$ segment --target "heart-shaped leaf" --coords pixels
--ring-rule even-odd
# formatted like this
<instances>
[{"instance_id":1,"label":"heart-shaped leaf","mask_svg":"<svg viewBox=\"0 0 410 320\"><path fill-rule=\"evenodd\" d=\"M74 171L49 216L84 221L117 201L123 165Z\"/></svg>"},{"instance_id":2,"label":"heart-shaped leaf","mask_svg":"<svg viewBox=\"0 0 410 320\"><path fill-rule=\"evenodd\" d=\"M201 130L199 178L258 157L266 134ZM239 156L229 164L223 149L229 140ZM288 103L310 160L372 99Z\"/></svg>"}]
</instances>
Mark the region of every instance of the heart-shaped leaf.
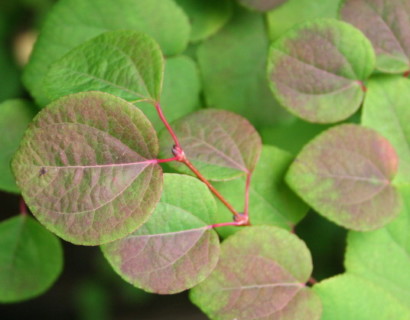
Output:
<instances>
[{"instance_id":1,"label":"heart-shaped leaf","mask_svg":"<svg viewBox=\"0 0 410 320\"><path fill-rule=\"evenodd\" d=\"M399 184L401 183L408 184L410 179L410 128L408 124L410 121L410 111L409 107L410 95L410 80L402 77L376 77L369 82L369 91L366 97L362 114L362 124L368 127L375 129L388 139L394 147L400 159L398 173L395 182Z\"/></svg>"},{"instance_id":2,"label":"heart-shaped leaf","mask_svg":"<svg viewBox=\"0 0 410 320\"><path fill-rule=\"evenodd\" d=\"M278 319L314 320L320 318L321 310L321 303L315 294L304 285L309 278L312 270L311 256L305 244L294 235L284 230L274 227L247 227L224 241L221 247L221 257L215 269L207 279L191 291L191 300L197 305L213 320L251 319L255 320Z\"/></svg>"},{"instance_id":3,"label":"heart-shaped leaf","mask_svg":"<svg viewBox=\"0 0 410 320\"><path fill-rule=\"evenodd\" d=\"M190 28L188 19L181 8L176 5L174 1L168 0L114 0L63 0L56 3L45 22L35 46L28 65L25 69L23 80L30 92L36 99L39 105L43 106L49 103L43 82L51 64L61 58L72 49L85 42L107 31L116 30L132 30L145 32L156 40L164 53L169 56L180 53L186 48L189 38ZM112 73L118 72L113 68Z\"/></svg>"},{"instance_id":4,"label":"heart-shaped leaf","mask_svg":"<svg viewBox=\"0 0 410 320\"><path fill-rule=\"evenodd\" d=\"M167 173L164 177L164 191L160 201L153 214L147 222L135 232L124 238L106 245L102 247L104 254L114 269L118 273L127 281L138 287L150 292L169 294L189 289L205 279L214 268L218 260L219 254L219 242L216 232L210 229L207 225L212 220L216 210L215 200L205 185L198 180L188 176Z\"/></svg>"},{"instance_id":5,"label":"heart-shaped leaf","mask_svg":"<svg viewBox=\"0 0 410 320\"><path fill-rule=\"evenodd\" d=\"M405 0L391 0L387 1L365 0L344 0L340 12L342 19L350 23L362 31L371 41L376 52L377 58L376 68L382 72L393 73L402 73L410 70L410 38L408 33L410 28L410 3Z\"/></svg>"},{"instance_id":6,"label":"heart-shaped leaf","mask_svg":"<svg viewBox=\"0 0 410 320\"><path fill-rule=\"evenodd\" d=\"M308 208L306 204L299 199L289 188L285 183L284 178L286 172L293 159L291 155L275 147L264 145L262 151L260 158L252 175L249 194L249 212L252 225L273 225L290 230L293 225L300 221L307 212ZM244 202L246 180L245 176L231 181L217 182L213 184L223 196L227 199L229 203L240 204ZM232 220L232 214L221 202L217 202L218 208L217 222ZM216 230L225 237L235 232L239 231L239 227L223 227Z\"/></svg>"},{"instance_id":7,"label":"heart-shaped leaf","mask_svg":"<svg viewBox=\"0 0 410 320\"><path fill-rule=\"evenodd\" d=\"M393 148L387 140L372 129L368 129L357 125L346 124L334 127L321 134L305 146L289 169L286 179L291 188L304 200L322 215L334 222L347 228L363 231L379 228L394 219L398 214L400 207L400 198L391 182L397 171L398 158Z\"/></svg>"},{"instance_id":8,"label":"heart-shaped leaf","mask_svg":"<svg viewBox=\"0 0 410 320\"><path fill-rule=\"evenodd\" d=\"M222 180L231 179L237 177L253 170L259 157L262 147L261 140L257 132L254 128L245 118L230 112L222 110L206 109L194 113L178 120L172 124L173 129L178 137L184 151L187 157L208 180ZM167 131L163 130L160 136L161 153L164 157L168 157L172 148L173 142ZM192 172L182 164L177 162L173 162L169 164L176 169L184 173L192 174Z\"/></svg>"},{"instance_id":9,"label":"heart-shaped leaf","mask_svg":"<svg viewBox=\"0 0 410 320\"><path fill-rule=\"evenodd\" d=\"M370 42L361 32L350 25L333 19L319 19L301 24L293 28L272 44L270 51L268 72L272 90L282 105L294 114L308 121L322 123L330 123L344 120L354 113L360 106L364 98L363 81L373 72L375 61L374 53Z\"/></svg>"},{"instance_id":10,"label":"heart-shaped leaf","mask_svg":"<svg viewBox=\"0 0 410 320\"><path fill-rule=\"evenodd\" d=\"M182 7L187 14L191 23L191 33L190 40L193 42L204 40L215 33L228 21L231 16L232 0L209 0L205 1L189 0L175 0L178 5Z\"/></svg>"},{"instance_id":11,"label":"heart-shaped leaf","mask_svg":"<svg viewBox=\"0 0 410 320\"><path fill-rule=\"evenodd\" d=\"M10 169L10 165L12 157L16 151L21 140L28 125L35 113L34 108L27 102L23 100L19 100L9 100L0 104L0 144L1 148L0 155L0 189L9 192L19 193L20 191L15 182L15 179Z\"/></svg>"},{"instance_id":12,"label":"heart-shaped leaf","mask_svg":"<svg viewBox=\"0 0 410 320\"><path fill-rule=\"evenodd\" d=\"M290 0L239 0L239 3L248 8L254 10L263 12L265 11L269 11L275 8Z\"/></svg>"},{"instance_id":13,"label":"heart-shaped leaf","mask_svg":"<svg viewBox=\"0 0 410 320\"><path fill-rule=\"evenodd\" d=\"M49 98L53 100L68 94L91 90L102 91L118 96L128 101L139 101L143 100L152 102L159 101L161 92L164 64L160 48L152 38L143 33L132 31L110 31L102 34L69 51L65 56L51 65L44 83Z\"/></svg>"},{"instance_id":14,"label":"heart-shaped leaf","mask_svg":"<svg viewBox=\"0 0 410 320\"><path fill-rule=\"evenodd\" d=\"M32 298L46 291L55 281L60 274L62 269L63 259L62 248L59 239L47 231L33 219L27 216L20 215L9 219L0 223L0 302L4 303L15 302Z\"/></svg>"},{"instance_id":15,"label":"heart-shaped leaf","mask_svg":"<svg viewBox=\"0 0 410 320\"><path fill-rule=\"evenodd\" d=\"M100 92L89 92L70 95L56 101L40 113L28 129L20 147L13 160L12 167L27 204L41 223L64 239L77 244L92 245L100 244L118 239L130 233L147 220L160 196L162 184L162 171L156 160L158 147L156 133L141 111L133 105L119 98Z\"/></svg>"}]
</instances>

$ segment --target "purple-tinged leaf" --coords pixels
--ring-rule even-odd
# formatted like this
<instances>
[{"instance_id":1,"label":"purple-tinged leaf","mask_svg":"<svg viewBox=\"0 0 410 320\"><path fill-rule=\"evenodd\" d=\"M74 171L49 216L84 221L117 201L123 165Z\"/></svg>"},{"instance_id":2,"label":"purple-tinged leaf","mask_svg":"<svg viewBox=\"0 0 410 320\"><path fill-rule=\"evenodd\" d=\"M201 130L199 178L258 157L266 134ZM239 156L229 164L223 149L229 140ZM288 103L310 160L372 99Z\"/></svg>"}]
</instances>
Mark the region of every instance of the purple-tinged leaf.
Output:
<instances>
[{"instance_id":1,"label":"purple-tinged leaf","mask_svg":"<svg viewBox=\"0 0 410 320\"><path fill-rule=\"evenodd\" d=\"M393 73L402 73L410 70L410 38L409 34L410 26L410 2L406 0L344 0L340 13L343 20L350 23L362 31L371 41L376 52L377 59L376 68L382 72Z\"/></svg>"},{"instance_id":2,"label":"purple-tinged leaf","mask_svg":"<svg viewBox=\"0 0 410 320\"><path fill-rule=\"evenodd\" d=\"M239 0L239 3L248 8L254 10L263 12L266 11L272 10L289 0Z\"/></svg>"},{"instance_id":3,"label":"purple-tinged leaf","mask_svg":"<svg viewBox=\"0 0 410 320\"><path fill-rule=\"evenodd\" d=\"M336 223L347 228L360 231L372 230L381 227L395 218L400 210L401 204L400 198L395 187L390 184L397 171L398 159L395 151L388 141L374 130L365 128L357 125L345 124L330 129L321 134L305 146L289 169L286 179L291 188L305 201L321 214Z\"/></svg>"},{"instance_id":4,"label":"purple-tinged leaf","mask_svg":"<svg viewBox=\"0 0 410 320\"><path fill-rule=\"evenodd\" d=\"M119 239L132 232L147 220L159 200L162 186L162 171L156 160L158 145L155 131L140 110L133 105L121 99L105 93L97 92L72 94L56 101L39 113L29 128L13 160L12 167L26 202L35 216L49 229L64 239L77 244L96 245Z\"/></svg>"},{"instance_id":5,"label":"purple-tinged leaf","mask_svg":"<svg viewBox=\"0 0 410 320\"><path fill-rule=\"evenodd\" d=\"M182 118L173 123L172 126L178 138L187 157L208 180L227 180L237 177L253 170L259 157L262 146L261 140L257 132L251 124L244 118L229 111L209 109L205 109ZM160 138L161 153L163 157L169 157L173 144L172 140L167 131L162 131ZM174 162L169 164L176 169L184 173L193 174L182 164Z\"/></svg>"},{"instance_id":6,"label":"purple-tinged leaf","mask_svg":"<svg viewBox=\"0 0 410 320\"><path fill-rule=\"evenodd\" d=\"M221 247L221 257L215 269L207 279L191 291L191 299L197 305L213 320L268 320L272 319L285 320L295 319L302 320L314 320L320 318L321 310L321 304L318 298L310 289L306 288L305 283L309 278L312 270L311 256L305 244L293 234L279 228L267 226L263 227L247 227L226 240Z\"/></svg>"},{"instance_id":7,"label":"purple-tinged leaf","mask_svg":"<svg viewBox=\"0 0 410 320\"><path fill-rule=\"evenodd\" d=\"M320 19L298 25L287 32L272 45L270 51L268 72L271 83L271 88L281 104L294 114L308 121L322 123L330 123L344 120L354 113L360 106L364 98L363 81L373 72L375 61L374 53L370 42L359 30L346 23L331 19Z\"/></svg>"},{"instance_id":8,"label":"purple-tinged leaf","mask_svg":"<svg viewBox=\"0 0 410 320\"><path fill-rule=\"evenodd\" d=\"M164 179L164 191L160 201L151 217L145 224L132 234L120 240L107 244L102 247L105 256L115 270L127 281L134 285L147 291L163 294L176 293L191 288L205 279L214 268L218 260L219 254L219 240L215 231L206 227L217 209L213 196L204 184L197 179L187 176L175 174L165 174Z\"/></svg>"}]
</instances>

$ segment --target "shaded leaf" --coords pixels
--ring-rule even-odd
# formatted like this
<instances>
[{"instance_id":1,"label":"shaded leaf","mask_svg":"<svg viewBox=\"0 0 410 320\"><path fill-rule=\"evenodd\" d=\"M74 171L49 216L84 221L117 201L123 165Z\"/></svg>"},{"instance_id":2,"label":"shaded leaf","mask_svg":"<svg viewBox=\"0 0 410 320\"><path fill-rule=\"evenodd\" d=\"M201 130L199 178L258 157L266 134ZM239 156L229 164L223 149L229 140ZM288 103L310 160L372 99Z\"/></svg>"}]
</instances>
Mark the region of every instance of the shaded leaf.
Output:
<instances>
[{"instance_id":1,"label":"shaded leaf","mask_svg":"<svg viewBox=\"0 0 410 320\"><path fill-rule=\"evenodd\" d=\"M28 125L35 113L35 111L29 103L23 100L19 100L8 100L0 104L0 144L1 148L0 155L0 189L5 191L19 193L20 191L15 182L15 179L11 171L10 165L12 157L16 151L21 140Z\"/></svg>"},{"instance_id":2,"label":"shaded leaf","mask_svg":"<svg viewBox=\"0 0 410 320\"><path fill-rule=\"evenodd\" d=\"M51 101L68 94L91 90L102 91L115 95L129 101L147 100L153 102L158 101L161 93L164 64L161 50L155 41L144 33L132 31L114 31L104 33L90 40L68 52L65 56L51 65L44 82L45 89Z\"/></svg>"},{"instance_id":3,"label":"shaded leaf","mask_svg":"<svg viewBox=\"0 0 410 320\"><path fill-rule=\"evenodd\" d=\"M287 119L291 116L279 106L269 89L266 77L267 54L269 45L263 15L251 12L235 6L233 17L229 23L214 36L205 41L198 49L198 61L202 76L206 105L211 108L226 109L243 115L254 125L269 125L279 122L283 119Z\"/></svg>"},{"instance_id":4,"label":"shaded leaf","mask_svg":"<svg viewBox=\"0 0 410 320\"><path fill-rule=\"evenodd\" d=\"M24 79L25 84L38 103L43 106L49 102L43 87L43 82L51 64L61 58L68 52L82 43L110 30L132 30L145 32L158 42L164 54L169 55L178 54L185 49L189 39L190 29L188 19L182 10L171 0L118 0L114 2L110 0L64 0L56 3L44 24L29 63L24 72Z\"/></svg>"},{"instance_id":5,"label":"shaded leaf","mask_svg":"<svg viewBox=\"0 0 410 320\"><path fill-rule=\"evenodd\" d=\"M0 302L5 303L22 301L39 295L48 289L55 281L60 274L62 269L63 261L62 247L58 239L46 230L33 219L27 216L20 215L4 221L0 223Z\"/></svg>"},{"instance_id":6,"label":"shaded leaf","mask_svg":"<svg viewBox=\"0 0 410 320\"><path fill-rule=\"evenodd\" d=\"M289 319L312 320L320 318L321 310L321 303L315 294L304 285L310 276L312 270L312 266L310 254L305 244L294 235L284 230L273 227L247 227L226 240L221 247L221 257L215 269L207 279L191 291L191 300L203 310L213 320L252 319L256 320L279 319Z\"/></svg>"},{"instance_id":7,"label":"shaded leaf","mask_svg":"<svg viewBox=\"0 0 410 320\"><path fill-rule=\"evenodd\" d=\"M399 164L398 172L394 182L398 184L408 184L410 177L410 129L408 125L410 118L410 111L409 107L410 95L410 80L402 77L393 78L389 77L378 77L373 79L369 83L369 91L366 97L362 114L362 124L368 127L375 129L388 139L395 149L400 159Z\"/></svg>"},{"instance_id":8,"label":"shaded leaf","mask_svg":"<svg viewBox=\"0 0 410 320\"><path fill-rule=\"evenodd\" d=\"M290 154L272 146L264 145L262 151L260 158L252 176L250 188L249 211L250 219L252 225L273 225L290 230L293 225L300 221L307 212L308 208L288 187L285 183L284 176L293 158ZM236 205L243 205L245 197L245 176L241 178L224 182L217 182L213 184L229 202ZM218 222L223 221L232 221L232 214L221 202L217 202L218 206ZM240 230L238 227L223 227L216 230L225 237ZM238 209L243 212L243 206L236 209Z\"/></svg>"},{"instance_id":9,"label":"shaded leaf","mask_svg":"<svg viewBox=\"0 0 410 320\"><path fill-rule=\"evenodd\" d=\"M284 3L289 0L239 0L239 3L248 8L251 9L258 11L263 11L261 12L268 11L274 9L278 7Z\"/></svg>"},{"instance_id":10,"label":"shaded leaf","mask_svg":"<svg viewBox=\"0 0 410 320\"><path fill-rule=\"evenodd\" d=\"M293 28L272 44L270 49L268 73L272 90L281 104L294 114L308 121L322 123L330 123L344 120L353 114L360 106L364 97L363 82L372 72L374 68L374 54L371 44L360 31L345 23L330 19L321 19L304 23Z\"/></svg>"},{"instance_id":11,"label":"shaded leaf","mask_svg":"<svg viewBox=\"0 0 410 320\"><path fill-rule=\"evenodd\" d=\"M97 92L72 94L58 100L39 113L27 131L20 147L13 160L12 166L25 200L35 216L49 229L64 239L77 244L95 245L115 240L129 234L146 221L160 197L162 182L162 171L156 160L158 147L155 131L139 109L123 100L105 93Z\"/></svg>"},{"instance_id":12,"label":"shaded leaf","mask_svg":"<svg viewBox=\"0 0 410 320\"><path fill-rule=\"evenodd\" d=\"M205 1L189 0L175 0L178 5L182 7L188 16L192 27L190 39L192 42L203 40L217 32L229 19L231 15L231 10L232 0L209 0Z\"/></svg>"},{"instance_id":13,"label":"shaded leaf","mask_svg":"<svg viewBox=\"0 0 410 320\"><path fill-rule=\"evenodd\" d=\"M393 73L402 73L410 69L410 38L408 33L410 28L410 2L403 0L391 0L387 1L371 0L344 0L340 12L342 19L350 23L362 31L371 41L376 52L377 58L376 68L382 72Z\"/></svg>"},{"instance_id":14,"label":"shaded leaf","mask_svg":"<svg viewBox=\"0 0 410 320\"><path fill-rule=\"evenodd\" d=\"M207 224L211 221L216 209L215 201L206 186L198 180L188 176L173 174L164 174L164 191L160 201L150 219L141 227L131 235L102 247L105 256L114 269L118 273L127 281L134 285L150 292L165 294L175 293L191 288L206 278L216 265L219 255L219 242L216 232L208 228Z\"/></svg>"},{"instance_id":15,"label":"shaded leaf","mask_svg":"<svg viewBox=\"0 0 410 320\"><path fill-rule=\"evenodd\" d=\"M177 136L187 157L207 179L214 180L220 180L231 179L253 170L259 157L262 145L259 135L249 122L244 118L228 111L209 109L205 109L196 112L180 119L172 124L173 129ZM173 144L172 139L166 130L162 130L160 137L161 153L163 157L169 157ZM170 165L174 168L184 173L191 174L193 173L182 164L177 162L171 162Z\"/></svg>"},{"instance_id":16,"label":"shaded leaf","mask_svg":"<svg viewBox=\"0 0 410 320\"><path fill-rule=\"evenodd\" d=\"M356 125L346 124L330 129L321 134L305 146L289 169L286 179L291 188L305 201L321 214L337 224L353 230L370 230L378 228L393 220L398 214L400 207L400 198L391 182L396 174L398 159L394 150L388 141L373 130Z\"/></svg>"}]
</instances>

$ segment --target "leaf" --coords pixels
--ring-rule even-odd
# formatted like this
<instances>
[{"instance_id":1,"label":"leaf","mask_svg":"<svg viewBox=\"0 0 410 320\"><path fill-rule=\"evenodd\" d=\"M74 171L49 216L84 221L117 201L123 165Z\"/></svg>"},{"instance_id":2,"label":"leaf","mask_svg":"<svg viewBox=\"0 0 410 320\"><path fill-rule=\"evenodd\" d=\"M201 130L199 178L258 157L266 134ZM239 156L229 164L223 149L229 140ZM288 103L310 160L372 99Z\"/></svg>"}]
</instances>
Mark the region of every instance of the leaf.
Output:
<instances>
[{"instance_id":1,"label":"leaf","mask_svg":"<svg viewBox=\"0 0 410 320\"><path fill-rule=\"evenodd\" d=\"M194 42L206 39L207 38L215 33L228 21L231 16L231 8L232 2L229 0L209 0L205 1L189 0L176 0L177 4L182 7L188 16L191 23L191 32L190 41Z\"/></svg>"},{"instance_id":2,"label":"leaf","mask_svg":"<svg viewBox=\"0 0 410 320\"><path fill-rule=\"evenodd\" d=\"M131 30L145 32L156 40L166 55L174 55L182 52L186 47L189 39L190 29L188 19L182 10L171 0L119 0L115 1L109 0L61 0L53 8L44 24L28 65L25 70L23 80L30 92L36 99L39 105L43 106L48 103L47 94L44 90L43 83L50 65L62 57L72 49L85 42L107 31L116 30Z\"/></svg>"},{"instance_id":3,"label":"leaf","mask_svg":"<svg viewBox=\"0 0 410 320\"><path fill-rule=\"evenodd\" d=\"M323 315L321 320L367 320L371 319L384 320L389 320L393 319L402 320L407 320L410 316L410 312L407 310L391 296L381 288L362 278L351 274L344 274L326 280L314 286L314 290L321 298L323 305Z\"/></svg>"},{"instance_id":4,"label":"leaf","mask_svg":"<svg viewBox=\"0 0 410 320\"><path fill-rule=\"evenodd\" d=\"M307 203L322 215L337 224L353 230L364 231L379 228L391 221L396 217L400 209L400 199L395 188L391 183L397 171L398 158L393 148L387 140L372 129L368 129L357 125L346 124L334 127L321 134L305 146L290 167L286 179L291 188Z\"/></svg>"},{"instance_id":5,"label":"leaf","mask_svg":"<svg viewBox=\"0 0 410 320\"><path fill-rule=\"evenodd\" d=\"M366 98L362 114L362 124L368 127L375 129L388 139L395 149L400 159L398 171L395 181L396 184L408 184L410 177L410 130L408 126L410 118L409 104L410 98L410 80L403 78L378 77L371 80L368 85L369 89Z\"/></svg>"},{"instance_id":6,"label":"leaf","mask_svg":"<svg viewBox=\"0 0 410 320\"><path fill-rule=\"evenodd\" d=\"M410 58L410 39L407 32L410 28L410 5L408 1L396 0L383 1L367 0L343 0L340 12L341 18L350 23L362 31L368 37L376 51L377 61L376 68L382 72L393 73L402 73L409 70Z\"/></svg>"},{"instance_id":7,"label":"leaf","mask_svg":"<svg viewBox=\"0 0 410 320\"><path fill-rule=\"evenodd\" d=\"M280 6L274 10L268 12L267 15L268 28L270 40L275 40L288 30L300 23L319 18L337 18L338 9L340 4L338 0L323 0L319 1L305 0L287 0Z\"/></svg>"},{"instance_id":8,"label":"leaf","mask_svg":"<svg viewBox=\"0 0 410 320\"><path fill-rule=\"evenodd\" d=\"M321 302L312 291L305 287L305 282L309 279L312 269L312 264L310 254L305 244L294 235L277 227L264 227L247 227L224 241L221 247L221 257L215 269L207 279L192 290L190 298L204 312L213 320L251 319L255 320L270 319L283 319L314 320L320 318L321 310Z\"/></svg>"},{"instance_id":9,"label":"leaf","mask_svg":"<svg viewBox=\"0 0 410 320\"><path fill-rule=\"evenodd\" d=\"M154 213L146 223L131 235L102 247L105 256L116 272L133 285L148 291L163 294L177 293L192 287L205 279L214 268L219 256L219 242L216 232L207 227L208 222L215 213L216 208L215 201L206 186L198 180L188 176L173 174L164 174L164 191Z\"/></svg>"},{"instance_id":10,"label":"leaf","mask_svg":"<svg viewBox=\"0 0 410 320\"><path fill-rule=\"evenodd\" d=\"M308 208L287 186L284 180L284 176L293 158L290 154L272 146L264 145L262 151L260 158L252 176L250 188L249 211L250 219L252 225L271 225L290 230L292 226L301 220L307 212ZM245 176L241 178L229 181L221 182L217 182L213 184L228 201L230 203L239 205L243 203L245 195ZM218 202L218 222L223 221L232 221L232 213L225 208L222 203ZM218 233L225 237L235 232L239 231L239 227L225 227L217 229ZM242 212L244 208L239 208Z\"/></svg>"},{"instance_id":11,"label":"leaf","mask_svg":"<svg viewBox=\"0 0 410 320\"><path fill-rule=\"evenodd\" d=\"M200 104L200 97L201 85L198 71L196 63L190 58L183 55L178 56L166 59L165 64L165 70L163 88L161 98L161 108L166 117L169 122L173 121L197 110ZM144 113L151 122L157 131L165 127L159 116L155 108L150 103L139 103L138 106Z\"/></svg>"},{"instance_id":12,"label":"leaf","mask_svg":"<svg viewBox=\"0 0 410 320\"><path fill-rule=\"evenodd\" d=\"M118 239L132 232L147 220L160 196L162 184L162 171L156 160L158 146L155 131L139 109L119 98L99 92L72 94L56 101L40 112L29 128L13 160L12 167L26 202L37 219L50 230L66 240L76 244L97 245Z\"/></svg>"},{"instance_id":13,"label":"leaf","mask_svg":"<svg viewBox=\"0 0 410 320\"><path fill-rule=\"evenodd\" d=\"M293 28L272 44L270 49L268 73L272 90L281 104L292 113L308 121L320 123L331 123L343 120L352 115L360 106L364 97L363 82L372 72L374 68L374 53L370 43L357 29L345 23L330 19L319 19L301 24Z\"/></svg>"},{"instance_id":14,"label":"leaf","mask_svg":"<svg viewBox=\"0 0 410 320\"><path fill-rule=\"evenodd\" d=\"M226 109L240 114L245 117L256 126L273 124L289 118L289 114L280 107L270 91L266 79L266 72L268 44L268 39L263 14L253 13L239 7L235 7L231 21L221 30L217 34L205 41L198 47L198 61L202 77L206 106L211 108Z\"/></svg>"},{"instance_id":15,"label":"leaf","mask_svg":"<svg viewBox=\"0 0 410 320\"><path fill-rule=\"evenodd\" d=\"M0 129L1 127L0 140L1 149L0 156L0 189L9 192L19 193L20 191L15 182L15 179L11 171L10 166L11 160L13 155L18 148L20 142L28 125L35 113L31 105L27 101L15 99L16 100L8 100L0 104Z\"/></svg>"},{"instance_id":16,"label":"leaf","mask_svg":"<svg viewBox=\"0 0 410 320\"><path fill-rule=\"evenodd\" d=\"M4 221L0 223L0 302L5 303L16 302L32 298L41 294L49 288L55 281L62 271L63 259L62 247L58 239L53 235L47 231L33 219L27 216L20 215Z\"/></svg>"},{"instance_id":17,"label":"leaf","mask_svg":"<svg viewBox=\"0 0 410 320\"><path fill-rule=\"evenodd\" d=\"M210 180L225 180L237 177L253 170L259 157L262 145L258 133L246 119L233 113L223 110L205 109L184 117L173 123L172 127L178 138L187 157L200 172L204 176ZM163 130L160 135L160 145L162 157L168 157L173 145L172 139L166 130ZM183 173L192 174L192 172L181 163L177 162L170 162L169 165Z\"/></svg>"},{"instance_id":18,"label":"leaf","mask_svg":"<svg viewBox=\"0 0 410 320\"><path fill-rule=\"evenodd\" d=\"M239 0L239 3L248 8L253 10L260 11L262 12L271 10L276 8L290 0Z\"/></svg>"},{"instance_id":19,"label":"leaf","mask_svg":"<svg viewBox=\"0 0 410 320\"><path fill-rule=\"evenodd\" d=\"M133 31L110 31L102 34L69 51L66 55L51 65L44 82L45 89L51 101L68 94L92 90L103 91L134 102L143 100L153 102L159 101L162 85L164 64L161 50L155 41L144 33Z\"/></svg>"}]
</instances>

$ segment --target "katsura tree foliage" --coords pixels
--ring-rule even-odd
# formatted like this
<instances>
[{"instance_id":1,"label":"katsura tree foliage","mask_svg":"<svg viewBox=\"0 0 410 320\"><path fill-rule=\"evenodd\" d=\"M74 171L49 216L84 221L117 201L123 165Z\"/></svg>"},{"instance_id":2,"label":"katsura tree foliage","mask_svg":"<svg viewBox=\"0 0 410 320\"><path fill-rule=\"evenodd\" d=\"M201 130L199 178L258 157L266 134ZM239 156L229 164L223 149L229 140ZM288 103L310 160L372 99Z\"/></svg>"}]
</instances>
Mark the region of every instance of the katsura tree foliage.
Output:
<instances>
[{"instance_id":1,"label":"katsura tree foliage","mask_svg":"<svg viewBox=\"0 0 410 320\"><path fill-rule=\"evenodd\" d=\"M228 0L220 1L178 0L58 0L42 27L22 80L34 101L8 100L0 104L1 142L0 165L0 189L22 194L21 215L0 223L0 302L16 302L39 295L51 286L62 270L62 252L59 238L78 245L100 246L106 260L124 281L151 293L172 294L191 289L190 298L212 320L410 319L410 148L410 63L410 1L401 0L383 1L371 0L319 1L295 0ZM310 209L348 231L344 273L318 282L311 278L313 266L309 249L295 232L295 227Z\"/></svg>"}]
</instances>

